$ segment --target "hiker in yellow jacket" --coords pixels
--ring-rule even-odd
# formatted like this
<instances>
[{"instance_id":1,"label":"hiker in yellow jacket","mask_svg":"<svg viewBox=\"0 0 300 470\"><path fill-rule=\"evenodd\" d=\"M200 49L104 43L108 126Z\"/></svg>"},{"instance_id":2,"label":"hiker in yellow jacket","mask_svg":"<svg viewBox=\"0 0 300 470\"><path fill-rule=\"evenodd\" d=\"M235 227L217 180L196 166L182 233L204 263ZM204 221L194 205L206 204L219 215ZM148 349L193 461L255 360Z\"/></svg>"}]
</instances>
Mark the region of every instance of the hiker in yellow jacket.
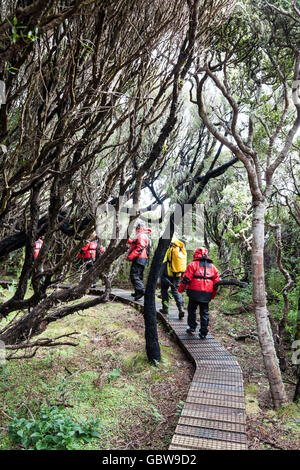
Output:
<instances>
[{"instance_id":1,"label":"hiker in yellow jacket","mask_svg":"<svg viewBox=\"0 0 300 470\"><path fill-rule=\"evenodd\" d=\"M178 287L180 283L182 274L186 270L187 262L187 255L184 243L177 239L173 238L164 258L161 276L161 286L162 308L160 312L164 314L168 314L169 298L168 290L170 288L178 309L179 319L184 318L183 301L182 296L178 291Z\"/></svg>"}]
</instances>

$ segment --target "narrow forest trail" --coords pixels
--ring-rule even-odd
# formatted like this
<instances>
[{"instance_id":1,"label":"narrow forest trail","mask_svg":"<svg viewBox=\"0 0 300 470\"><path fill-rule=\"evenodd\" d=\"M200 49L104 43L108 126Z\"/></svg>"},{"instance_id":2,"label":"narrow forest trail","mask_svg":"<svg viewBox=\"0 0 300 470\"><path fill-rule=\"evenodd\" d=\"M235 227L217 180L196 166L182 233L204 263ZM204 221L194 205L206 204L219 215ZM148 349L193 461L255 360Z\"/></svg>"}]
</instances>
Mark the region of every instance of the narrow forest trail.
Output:
<instances>
[{"instance_id":1,"label":"narrow forest trail","mask_svg":"<svg viewBox=\"0 0 300 470\"><path fill-rule=\"evenodd\" d=\"M167 327L173 331L179 344L193 362L195 366L195 373L169 449L175 450L247 450L246 429L246 418L242 371L236 359L217 341L209 334L205 340L200 340L197 333L192 335L185 332L186 319L178 320L177 308L169 308L169 315L164 315L157 311L158 317ZM137 302L132 299L130 292L122 289L113 289L112 296L122 301L129 302L133 304L143 306L143 299Z\"/></svg>"}]
</instances>

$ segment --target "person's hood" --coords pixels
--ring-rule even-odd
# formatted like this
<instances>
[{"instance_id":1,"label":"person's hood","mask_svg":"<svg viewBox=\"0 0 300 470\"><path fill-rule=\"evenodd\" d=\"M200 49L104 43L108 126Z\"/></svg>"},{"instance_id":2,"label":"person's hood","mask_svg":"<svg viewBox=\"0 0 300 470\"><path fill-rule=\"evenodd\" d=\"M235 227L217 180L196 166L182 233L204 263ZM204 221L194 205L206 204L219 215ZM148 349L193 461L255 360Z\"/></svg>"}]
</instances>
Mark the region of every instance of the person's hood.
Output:
<instances>
[{"instance_id":1,"label":"person's hood","mask_svg":"<svg viewBox=\"0 0 300 470\"><path fill-rule=\"evenodd\" d=\"M209 259L208 256L208 250L204 247L200 247L196 249L193 255L193 258L194 260L199 259Z\"/></svg>"},{"instance_id":2,"label":"person's hood","mask_svg":"<svg viewBox=\"0 0 300 470\"><path fill-rule=\"evenodd\" d=\"M181 248L184 247L184 243L176 238L172 238L171 245L173 245L181 247Z\"/></svg>"},{"instance_id":3,"label":"person's hood","mask_svg":"<svg viewBox=\"0 0 300 470\"><path fill-rule=\"evenodd\" d=\"M136 230L136 233L151 233L152 231L150 228L142 227L140 229Z\"/></svg>"}]
</instances>

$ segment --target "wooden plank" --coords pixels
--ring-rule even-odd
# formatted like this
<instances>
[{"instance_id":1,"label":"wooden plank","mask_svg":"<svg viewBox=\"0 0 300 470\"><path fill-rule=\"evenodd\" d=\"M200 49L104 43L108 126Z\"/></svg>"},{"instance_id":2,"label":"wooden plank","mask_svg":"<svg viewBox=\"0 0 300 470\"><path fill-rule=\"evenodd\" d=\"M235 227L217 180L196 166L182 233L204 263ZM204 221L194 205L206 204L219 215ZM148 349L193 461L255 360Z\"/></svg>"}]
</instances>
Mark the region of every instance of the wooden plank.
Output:
<instances>
[{"instance_id":1,"label":"wooden plank","mask_svg":"<svg viewBox=\"0 0 300 470\"><path fill-rule=\"evenodd\" d=\"M243 384L241 380L239 379L234 380L230 378L227 378L227 376L222 377L222 376L217 377L217 376L213 377L208 375L205 375L201 376L196 376L193 381L196 385L198 382L199 384L203 383L222 384L234 387L237 387L242 388Z\"/></svg>"},{"instance_id":2,"label":"wooden plank","mask_svg":"<svg viewBox=\"0 0 300 470\"><path fill-rule=\"evenodd\" d=\"M222 421L232 423L236 423L245 424L245 413L239 414L230 414L226 413L224 414L219 412L218 410L214 411L213 410L209 411L205 410L190 408L186 404L182 411L181 416L191 418L198 418L217 421Z\"/></svg>"},{"instance_id":3,"label":"wooden plank","mask_svg":"<svg viewBox=\"0 0 300 470\"><path fill-rule=\"evenodd\" d=\"M244 393L242 392L233 392L229 390L223 389L214 389L206 387L201 387L196 388L191 386L189 390L188 395L198 397L209 397L217 399L219 397L220 397L225 400L232 401L234 400L239 402L244 403Z\"/></svg>"},{"instance_id":4,"label":"wooden plank","mask_svg":"<svg viewBox=\"0 0 300 470\"><path fill-rule=\"evenodd\" d=\"M187 425L207 428L219 430L236 432L237 433L241 433L244 435L246 440L246 433L245 435L246 429L244 423L237 423L222 421L206 419L191 417L181 416L178 421L178 425Z\"/></svg>"},{"instance_id":5,"label":"wooden plank","mask_svg":"<svg viewBox=\"0 0 300 470\"><path fill-rule=\"evenodd\" d=\"M242 432L237 432L227 431L209 428L189 425L178 425L176 429L176 435L190 436L195 437L207 439L227 441L232 442L236 442L244 444L246 443L246 435Z\"/></svg>"},{"instance_id":6,"label":"wooden plank","mask_svg":"<svg viewBox=\"0 0 300 470\"><path fill-rule=\"evenodd\" d=\"M219 406L231 408L245 409L245 403L236 401L230 401L229 402L227 398L220 398L223 396L215 397L217 398L199 396L199 397L192 395L188 394L187 398L186 399L186 403L197 404L203 404L215 406Z\"/></svg>"},{"instance_id":7,"label":"wooden plank","mask_svg":"<svg viewBox=\"0 0 300 470\"><path fill-rule=\"evenodd\" d=\"M217 414L226 415L230 415L233 417L239 417L244 415L244 410L240 408L222 406L218 405L210 404L202 404L186 402L183 409L184 410L186 409L193 410L196 412L198 411L209 412Z\"/></svg>"},{"instance_id":8,"label":"wooden plank","mask_svg":"<svg viewBox=\"0 0 300 470\"><path fill-rule=\"evenodd\" d=\"M183 436L175 434L172 440L172 445L177 445L182 447L186 449L193 449L198 450L202 449L211 450L246 450L247 446L243 443L229 442L210 439L206 439L193 437Z\"/></svg>"},{"instance_id":9,"label":"wooden plank","mask_svg":"<svg viewBox=\"0 0 300 470\"><path fill-rule=\"evenodd\" d=\"M243 393L243 389L242 385L238 385L226 384L221 382L217 383L215 383L211 380L212 381L200 382L193 382L191 386L191 387L195 388L204 387L208 389L209 387L212 391L213 389L218 390L226 390L230 392L241 393Z\"/></svg>"}]
</instances>

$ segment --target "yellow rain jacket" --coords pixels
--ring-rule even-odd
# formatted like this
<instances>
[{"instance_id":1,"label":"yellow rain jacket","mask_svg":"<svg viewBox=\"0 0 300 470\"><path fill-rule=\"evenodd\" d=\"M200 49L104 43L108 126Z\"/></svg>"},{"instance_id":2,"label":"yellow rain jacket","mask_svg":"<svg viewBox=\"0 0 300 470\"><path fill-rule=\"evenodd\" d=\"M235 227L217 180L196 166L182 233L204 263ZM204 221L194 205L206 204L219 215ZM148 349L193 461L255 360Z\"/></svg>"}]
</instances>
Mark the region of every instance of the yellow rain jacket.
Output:
<instances>
[{"instance_id":1,"label":"yellow rain jacket","mask_svg":"<svg viewBox=\"0 0 300 470\"><path fill-rule=\"evenodd\" d=\"M167 274L171 277L175 275L180 276L186 270L187 266L187 254L184 243L179 240L173 239L167 251L163 262L167 264Z\"/></svg>"}]
</instances>

